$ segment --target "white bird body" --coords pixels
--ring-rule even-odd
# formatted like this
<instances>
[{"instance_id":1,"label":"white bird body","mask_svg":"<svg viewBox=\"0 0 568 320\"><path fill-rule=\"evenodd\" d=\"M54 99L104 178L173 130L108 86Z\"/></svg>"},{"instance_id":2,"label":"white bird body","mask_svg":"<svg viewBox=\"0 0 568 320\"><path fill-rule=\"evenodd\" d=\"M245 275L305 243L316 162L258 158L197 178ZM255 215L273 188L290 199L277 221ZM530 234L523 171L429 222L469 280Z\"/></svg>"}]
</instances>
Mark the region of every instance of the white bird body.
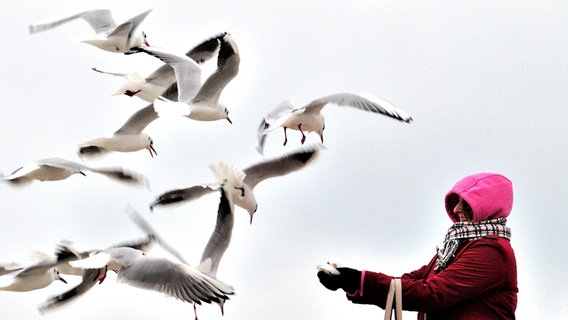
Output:
<instances>
[{"instance_id":1,"label":"white bird body","mask_svg":"<svg viewBox=\"0 0 568 320\"><path fill-rule=\"evenodd\" d=\"M287 129L298 130L302 133L301 143L304 144L306 137L305 132L316 132L320 137L322 144L324 140L323 133L325 126L325 118L321 112L324 106L331 104L352 107L360 110L384 115L397 120L405 122L409 122L413 119L408 113L389 102L380 98L364 93L338 93L316 99L312 101L304 107L296 107L291 99L283 102L265 116L261 122L258 131L258 145L257 149L262 155L264 148L266 135L270 132L278 128L282 127L285 135L284 144L287 145Z\"/></svg>"},{"instance_id":2,"label":"white bird body","mask_svg":"<svg viewBox=\"0 0 568 320\"><path fill-rule=\"evenodd\" d=\"M40 289L45 287L57 280L67 283L60 275L59 266L63 265L74 258L73 253L67 251L65 247L58 247L55 257L50 257L42 260L34 264L25 267L12 264L5 266L0 266L1 273L0 278L0 290L5 291L25 292Z\"/></svg>"},{"instance_id":3,"label":"white bird body","mask_svg":"<svg viewBox=\"0 0 568 320\"><path fill-rule=\"evenodd\" d=\"M96 146L105 149L109 151L122 152L134 152L139 151L143 149L147 149L151 146L152 142L151 138L146 134L142 133L140 134L115 134L109 137L99 137L85 142L79 145L79 147Z\"/></svg>"},{"instance_id":4,"label":"white bird body","mask_svg":"<svg viewBox=\"0 0 568 320\"><path fill-rule=\"evenodd\" d=\"M148 46L146 39L146 35L143 31L139 30L139 26L149 13L151 9L144 12L134 17L119 25L117 25L109 9L97 9L95 10L90 10L75 14L64 18L43 22L34 23L28 27L31 34L35 33L53 28L73 20L80 18L84 19L92 28L99 37L83 40L82 41L106 51L124 53L134 53L131 48L143 46Z\"/></svg>"},{"instance_id":5,"label":"white bird body","mask_svg":"<svg viewBox=\"0 0 568 320\"><path fill-rule=\"evenodd\" d=\"M58 269L51 266L51 268L29 271L29 269L24 269L20 271L16 271L12 274L7 274L0 277L0 290L5 291L25 292L43 288L58 280L65 281L61 278Z\"/></svg>"},{"instance_id":6,"label":"white bird body","mask_svg":"<svg viewBox=\"0 0 568 320\"><path fill-rule=\"evenodd\" d=\"M175 76L172 71L171 76L164 75L163 77L152 81L146 78L138 71L134 71L128 74L122 73L114 73L102 71L95 68L93 68L94 71L105 74L123 78L124 80L120 87L110 95L126 95L131 97L135 96L143 100L151 103L166 90L170 84L175 82Z\"/></svg>"},{"instance_id":7,"label":"white bird body","mask_svg":"<svg viewBox=\"0 0 568 320\"><path fill-rule=\"evenodd\" d=\"M147 149L152 157L157 153L153 146L153 141L150 136L142 132L145 127L158 118L158 114L155 110L153 105L150 104L131 115L123 125L111 137L101 137L89 140L83 143L79 144L79 155L82 157L90 157L99 156L109 151L122 152L135 152L143 149Z\"/></svg>"},{"instance_id":8,"label":"white bird body","mask_svg":"<svg viewBox=\"0 0 568 320\"><path fill-rule=\"evenodd\" d=\"M186 56L177 54L161 48L149 47L141 47L138 50L149 54L158 58L171 66L174 70L176 76L177 86L171 90L177 90L177 102L162 97L158 97L155 102L156 108L167 108L169 104L176 104L176 108L183 106L186 110L181 114L189 118L200 121L212 121L225 119L231 123L226 106L219 103L219 99L222 92L226 85L237 75L240 62L240 57L235 43L229 34L225 33L218 36L220 42L220 46L218 54L217 70L207 78L205 82L201 85L201 69L197 62Z\"/></svg>"}]
</instances>

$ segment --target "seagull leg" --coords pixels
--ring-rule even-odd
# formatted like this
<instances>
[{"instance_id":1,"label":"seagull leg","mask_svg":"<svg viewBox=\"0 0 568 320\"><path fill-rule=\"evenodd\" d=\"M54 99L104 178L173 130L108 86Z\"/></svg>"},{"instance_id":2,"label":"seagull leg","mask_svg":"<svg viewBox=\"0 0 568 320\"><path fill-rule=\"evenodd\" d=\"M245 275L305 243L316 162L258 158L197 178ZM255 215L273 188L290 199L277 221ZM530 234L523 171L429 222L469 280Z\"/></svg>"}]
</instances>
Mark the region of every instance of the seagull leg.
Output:
<instances>
[{"instance_id":1,"label":"seagull leg","mask_svg":"<svg viewBox=\"0 0 568 320\"><path fill-rule=\"evenodd\" d=\"M193 303L194 312L195 318L195 320L198 320L196 305L196 303Z\"/></svg>"},{"instance_id":2,"label":"seagull leg","mask_svg":"<svg viewBox=\"0 0 568 320\"><path fill-rule=\"evenodd\" d=\"M302 136L301 140L301 144L305 144L304 143L306 139L306 137L304 133L301 128L301 124L298 125L298 130L301 132Z\"/></svg>"},{"instance_id":3,"label":"seagull leg","mask_svg":"<svg viewBox=\"0 0 568 320\"><path fill-rule=\"evenodd\" d=\"M98 270L98 273L96 277L95 276L95 281L99 280L99 284L100 284L105 280L107 271L107 267L105 264L104 271L104 272L101 272L101 269ZM101 277L99 279L99 275L101 275L101 273L103 273Z\"/></svg>"},{"instance_id":4,"label":"seagull leg","mask_svg":"<svg viewBox=\"0 0 568 320\"><path fill-rule=\"evenodd\" d=\"M126 95L130 97L132 97L142 91L140 89L135 91L129 90L127 90L123 93Z\"/></svg>"},{"instance_id":5,"label":"seagull leg","mask_svg":"<svg viewBox=\"0 0 568 320\"><path fill-rule=\"evenodd\" d=\"M284 135L285 137L283 145L284 146L286 145L288 140L287 135L287 127L283 127L284 131Z\"/></svg>"}]
</instances>

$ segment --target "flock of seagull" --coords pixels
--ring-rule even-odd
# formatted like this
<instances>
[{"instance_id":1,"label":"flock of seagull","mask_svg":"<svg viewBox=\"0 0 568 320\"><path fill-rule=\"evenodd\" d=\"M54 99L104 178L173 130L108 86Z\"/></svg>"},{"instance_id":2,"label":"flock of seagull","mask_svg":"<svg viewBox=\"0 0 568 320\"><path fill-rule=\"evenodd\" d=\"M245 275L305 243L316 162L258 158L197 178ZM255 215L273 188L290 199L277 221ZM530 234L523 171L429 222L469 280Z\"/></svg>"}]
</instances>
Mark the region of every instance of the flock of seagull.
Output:
<instances>
[{"instance_id":1,"label":"flock of seagull","mask_svg":"<svg viewBox=\"0 0 568 320\"><path fill-rule=\"evenodd\" d=\"M58 280L66 282L62 275L82 276L81 284L47 300L38 307L41 313L59 308L85 293L97 283L102 283L108 270L117 272L117 281L141 288L157 291L195 305L214 302L222 306L235 292L233 287L217 279L217 270L231 239L234 220L233 214L235 205L249 212L251 224L258 206L253 189L261 182L269 178L286 175L305 167L316 159L323 150L325 121L321 111L325 105L346 106L409 123L412 119L410 115L389 102L369 94L353 93L336 93L313 100L303 107L298 107L289 99L263 116L258 129L258 151L262 156L267 134L279 128L284 128L284 145L288 144L287 129L296 130L302 134L301 145L305 142L307 133L316 132L321 141L275 158L264 160L241 169L223 162L215 162L208 165L216 180L211 183L170 190L159 195L149 204L150 210L187 202L217 191L220 196L216 224L197 267L190 266L177 251L163 240L140 215L130 208L128 212L133 221L144 231L146 237L140 240L128 241L99 250L79 251L68 240L57 244L54 256L40 253L36 254L37 263L25 266L12 263L0 264L0 291L28 291L43 288ZM148 186L148 180L143 174L120 167L95 168L83 163L111 152L134 152L147 149L152 157L157 155L152 138L142 131L152 122L167 113L199 121L225 120L231 123L228 108L219 102L222 91L239 73L240 56L235 40L228 32L216 34L182 55L166 49L151 46L140 26L152 10L148 10L118 25L108 9L86 11L60 19L48 20L30 25L30 34L48 30L77 19L86 21L95 32L96 38L83 41L103 50L126 54L149 54L165 63L146 78L138 73L123 74L93 69L100 73L123 78L124 82L116 93L138 98L151 103L136 112L110 137L98 137L79 144L77 152L82 162L56 158L42 159L23 166L6 175L0 176L0 181L16 185L28 184L35 180L44 181L64 180L75 174L98 173L116 181L137 185ZM217 56L217 69L202 83L201 64ZM150 256L149 249L156 243L174 256L176 260Z\"/></svg>"}]
</instances>

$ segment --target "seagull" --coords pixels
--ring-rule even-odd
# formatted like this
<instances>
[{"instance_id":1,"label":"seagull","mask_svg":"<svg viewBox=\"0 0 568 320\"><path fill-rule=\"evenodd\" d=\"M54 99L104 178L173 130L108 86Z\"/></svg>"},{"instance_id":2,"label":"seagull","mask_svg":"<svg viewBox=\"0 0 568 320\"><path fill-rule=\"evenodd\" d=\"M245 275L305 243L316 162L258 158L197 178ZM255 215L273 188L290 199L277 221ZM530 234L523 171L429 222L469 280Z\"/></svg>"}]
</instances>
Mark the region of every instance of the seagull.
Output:
<instances>
[{"instance_id":1,"label":"seagull","mask_svg":"<svg viewBox=\"0 0 568 320\"><path fill-rule=\"evenodd\" d=\"M135 49L156 57L173 67L176 78L176 85L171 86L160 96L154 102L157 108L170 108L174 105L182 109L185 116L192 119L202 121L212 121L224 119L232 123L229 117L227 108L219 102L220 95L227 84L238 74L240 58L236 44L230 34L224 33L218 37L220 44L217 65L217 70L207 78L205 82L201 85L201 68L195 61L184 55L179 55L162 48L150 47L140 47ZM177 91L177 103L167 97L173 95Z\"/></svg>"},{"instance_id":2,"label":"seagull","mask_svg":"<svg viewBox=\"0 0 568 320\"><path fill-rule=\"evenodd\" d=\"M122 85L113 95L124 95L132 97L136 96L141 99L151 103L167 89L171 85L176 82L176 77L173 69L169 64L164 64L149 75L144 78L139 72L135 71L129 74L108 72L93 68L94 71L105 74L124 78L125 80ZM199 64L211 59L218 52L220 45L219 34L202 42L187 52L185 55Z\"/></svg>"},{"instance_id":3,"label":"seagull","mask_svg":"<svg viewBox=\"0 0 568 320\"><path fill-rule=\"evenodd\" d=\"M134 47L149 46L144 32L138 30L140 25L146 17L152 10L147 10L119 25L117 25L109 9L98 9L94 10L89 10L82 12L60 19L44 22L33 23L29 27L29 32L32 34L54 28L60 25L79 18L84 19L98 35L103 33L104 37L95 38L81 41L95 46L103 50L128 54L135 53L132 49Z\"/></svg>"},{"instance_id":4,"label":"seagull","mask_svg":"<svg viewBox=\"0 0 568 320\"><path fill-rule=\"evenodd\" d=\"M95 269L85 269L74 267L67 262L59 265L60 272L64 274L77 275L82 276L82 281L76 286L60 294L48 298L45 302L38 306L39 312L43 314L61 307L73 301L94 287L97 282L100 284L104 280L105 268ZM165 242L164 240L136 210L128 205L126 212L135 224L139 227L146 233L146 237L141 239L126 241L112 245L110 248L129 247L144 252L148 252L157 244L175 257L181 262L186 263L184 258L180 255L178 251ZM59 246L67 249L67 251L72 252L77 258L76 260L88 258L102 250L90 250L80 252L73 248L69 241L63 241ZM42 253L35 253L41 259L49 259L52 258Z\"/></svg>"},{"instance_id":5,"label":"seagull","mask_svg":"<svg viewBox=\"0 0 568 320\"><path fill-rule=\"evenodd\" d=\"M155 208L192 200L219 189L227 178L225 175L230 174L233 188L227 189L236 205L248 211L251 223L258 206L253 190L261 182L269 178L285 175L298 170L313 162L324 148L323 144L315 144L273 159L263 161L252 165L246 168L242 171L233 167L232 171L226 170L219 170L217 166L209 166L218 180L217 183L198 185L182 189L177 189L166 192L158 196L150 205L151 211Z\"/></svg>"},{"instance_id":6,"label":"seagull","mask_svg":"<svg viewBox=\"0 0 568 320\"><path fill-rule=\"evenodd\" d=\"M28 184L34 180L45 181L54 181L63 180L75 174L79 174L86 176L85 172L88 171L105 175L109 178L119 181L136 185L149 186L148 180L144 175L124 169L120 167L102 168L93 168L80 163L60 158L47 158L27 164L17 169L7 176L1 176L0 181L6 181L16 185Z\"/></svg>"},{"instance_id":7,"label":"seagull","mask_svg":"<svg viewBox=\"0 0 568 320\"><path fill-rule=\"evenodd\" d=\"M40 261L32 265L25 267L20 266L16 264L11 264L0 267L0 290L6 291L25 292L43 288L58 280L67 284L66 280L60 276L59 265L66 262L73 257L73 254L67 251L65 247L58 247L56 251L55 257Z\"/></svg>"},{"instance_id":8,"label":"seagull","mask_svg":"<svg viewBox=\"0 0 568 320\"><path fill-rule=\"evenodd\" d=\"M306 137L305 132L316 132L320 137L323 144L323 131L325 127L325 122L324 117L321 111L323 107L329 104L335 104L339 106L348 106L361 110L381 114L407 123L412 121L412 117L407 113L386 100L364 93L336 93L312 101L305 106L297 108L290 98L279 105L265 116L261 122L258 131L258 145L257 150L261 154L263 154L266 136L269 132L283 126L284 131L284 145L287 145L287 129L298 130L302 134L301 143L304 144Z\"/></svg>"},{"instance_id":9,"label":"seagull","mask_svg":"<svg viewBox=\"0 0 568 320\"><path fill-rule=\"evenodd\" d=\"M151 104L142 108L130 116L124 124L110 137L101 137L90 140L80 144L78 153L81 158L91 158L105 154L110 151L121 152L135 152L143 149L147 149L153 158L157 153L153 146L153 141L150 136L142 132L145 127L158 118L158 114L155 110L153 105Z\"/></svg>"},{"instance_id":10,"label":"seagull","mask_svg":"<svg viewBox=\"0 0 568 320\"><path fill-rule=\"evenodd\" d=\"M183 263L175 262L165 258L153 257L147 255L142 251L127 247L114 247L102 251L87 258L70 262L71 266L89 269L98 269L103 268L117 272L117 282L129 284L136 287L161 292L183 301L200 304L204 302L208 303L217 302L228 299L230 295L234 294L234 289L230 286Z\"/></svg>"}]
</instances>

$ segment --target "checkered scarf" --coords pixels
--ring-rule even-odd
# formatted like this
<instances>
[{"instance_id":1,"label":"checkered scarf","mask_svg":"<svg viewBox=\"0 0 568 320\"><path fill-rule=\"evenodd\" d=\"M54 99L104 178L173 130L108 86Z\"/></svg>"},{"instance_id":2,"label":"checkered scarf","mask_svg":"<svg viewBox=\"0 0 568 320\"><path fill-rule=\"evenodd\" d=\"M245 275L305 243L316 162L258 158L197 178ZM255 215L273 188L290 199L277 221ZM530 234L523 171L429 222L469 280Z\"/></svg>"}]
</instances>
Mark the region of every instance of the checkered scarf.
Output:
<instances>
[{"instance_id":1,"label":"checkered scarf","mask_svg":"<svg viewBox=\"0 0 568 320\"><path fill-rule=\"evenodd\" d=\"M438 253L435 269L438 272L447 267L454 258L457 251L464 243L489 235L496 235L508 239L511 237L511 232L510 228L506 227L506 218L499 218L497 219L487 220L479 222L473 222L465 221L456 223L451 227L449 229L446 235L441 249L438 249Z\"/></svg>"}]
</instances>

